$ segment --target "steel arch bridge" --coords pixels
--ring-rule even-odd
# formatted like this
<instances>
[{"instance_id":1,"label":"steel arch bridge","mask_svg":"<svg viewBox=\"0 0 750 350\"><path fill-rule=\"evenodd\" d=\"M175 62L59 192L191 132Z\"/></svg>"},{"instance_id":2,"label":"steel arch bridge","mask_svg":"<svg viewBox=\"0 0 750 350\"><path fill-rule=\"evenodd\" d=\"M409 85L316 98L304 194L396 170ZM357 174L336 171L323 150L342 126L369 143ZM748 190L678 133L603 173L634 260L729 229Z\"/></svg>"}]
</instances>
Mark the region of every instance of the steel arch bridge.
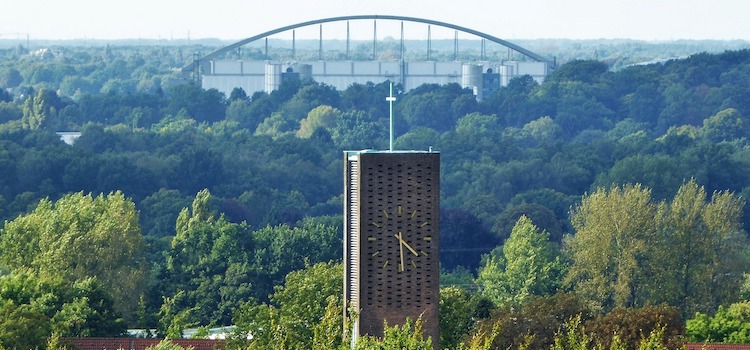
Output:
<instances>
[{"instance_id":1,"label":"steel arch bridge","mask_svg":"<svg viewBox=\"0 0 750 350\"><path fill-rule=\"evenodd\" d=\"M212 60L249 43L280 33L304 27L320 24L335 22L355 20L390 20L421 23L443 27L474 35L486 40L499 44L522 54L527 57L539 62L547 62L553 69L555 65L555 61L533 52L520 46L492 35L469 28L445 22L422 18L392 15L354 15L325 18L303 22L282 27L258 34L229 45L196 59L192 64L185 66L182 70L186 72L197 69L201 63ZM347 32L347 41L349 40Z\"/></svg>"},{"instance_id":2,"label":"steel arch bridge","mask_svg":"<svg viewBox=\"0 0 750 350\"><path fill-rule=\"evenodd\" d=\"M377 83L388 81L399 83L405 92L425 84L459 84L462 88L471 89L478 100L509 84L512 78L528 75L540 84L555 66L556 62L513 43L479 31L454 24L421 18L389 15L354 15L319 19L285 26L249 37L200 57L196 54L192 63L182 68L183 73L189 75L205 89L215 89L229 96L237 87L249 92L263 91L270 93L279 88L285 80L311 80L343 90L354 84ZM401 21L401 54L399 59L377 60L377 20ZM373 20L373 47L371 60L351 60L349 50L351 40L349 22L355 20ZM346 21L346 60L323 60L323 23ZM404 22L427 24L427 59L411 61L405 59ZM295 28L320 25L318 59L297 59L295 52ZM455 30L453 60L431 60L432 45L431 25ZM292 30L292 60L270 59L268 53L268 36ZM458 60L458 31L482 38L480 59L465 61ZM265 38L265 59L259 60L228 59L228 53L250 43ZM509 49L508 59L485 60L485 40ZM526 57L520 60L510 59L510 50Z\"/></svg>"}]
</instances>

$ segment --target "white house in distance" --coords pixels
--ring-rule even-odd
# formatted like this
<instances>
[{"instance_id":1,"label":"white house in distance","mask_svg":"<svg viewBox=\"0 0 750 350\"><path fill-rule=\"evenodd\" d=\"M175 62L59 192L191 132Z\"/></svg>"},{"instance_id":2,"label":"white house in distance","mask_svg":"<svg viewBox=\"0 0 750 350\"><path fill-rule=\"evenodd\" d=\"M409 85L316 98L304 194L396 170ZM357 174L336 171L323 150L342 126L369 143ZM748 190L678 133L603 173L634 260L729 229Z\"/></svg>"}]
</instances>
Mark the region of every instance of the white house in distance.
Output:
<instances>
[{"instance_id":1,"label":"white house in distance","mask_svg":"<svg viewBox=\"0 0 750 350\"><path fill-rule=\"evenodd\" d=\"M60 138L63 142L69 145L73 145L77 139L81 136L81 132L67 131L63 131L65 132L56 132L56 133Z\"/></svg>"}]
</instances>

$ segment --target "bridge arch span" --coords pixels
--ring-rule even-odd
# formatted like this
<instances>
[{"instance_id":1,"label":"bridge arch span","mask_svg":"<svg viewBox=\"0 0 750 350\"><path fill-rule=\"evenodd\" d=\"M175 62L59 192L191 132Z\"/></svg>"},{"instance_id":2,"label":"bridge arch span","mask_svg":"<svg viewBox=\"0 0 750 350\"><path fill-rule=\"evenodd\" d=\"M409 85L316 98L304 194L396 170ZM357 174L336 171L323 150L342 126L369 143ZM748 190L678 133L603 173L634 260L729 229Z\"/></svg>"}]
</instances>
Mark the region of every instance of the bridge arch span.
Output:
<instances>
[{"instance_id":1,"label":"bridge arch span","mask_svg":"<svg viewBox=\"0 0 750 350\"><path fill-rule=\"evenodd\" d=\"M281 27L255 35L224 47L208 54L200 58L195 62L183 68L183 72L193 70L196 65L213 59L247 44L276 34L303 27L326 23L353 20L391 20L422 23L432 25L448 28L471 34L496 43L509 48L539 62L548 62L554 68L554 61L508 41L477 30L445 22L422 18L392 15L352 15L326 18L308 21Z\"/></svg>"}]
</instances>

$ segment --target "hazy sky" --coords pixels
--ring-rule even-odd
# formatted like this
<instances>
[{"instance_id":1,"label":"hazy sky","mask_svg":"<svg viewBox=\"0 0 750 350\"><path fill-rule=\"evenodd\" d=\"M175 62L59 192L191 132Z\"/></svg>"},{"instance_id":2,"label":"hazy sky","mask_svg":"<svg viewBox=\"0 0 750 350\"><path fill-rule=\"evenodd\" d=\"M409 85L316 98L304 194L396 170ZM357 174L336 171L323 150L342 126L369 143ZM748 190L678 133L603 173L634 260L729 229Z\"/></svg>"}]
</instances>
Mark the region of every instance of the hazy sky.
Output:
<instances>
[{"instance_id":1,"label":"hazy sky","mask_svg":"<svg viewBox=\"0 0 750 350\"><path fill-rule=\"evenodd\" d=\"M651 40L702 39L737 39L750 40L750 0L498 0L490 1L468 0L266 0L210 0L206 1L162 0L5 0L0 8L0 39L30 38L35 39L79 39L83 38L106 39L133 38L167 39L208 38L236 40L288 25L316 19L349 15L398 15L431 19L467 27L505 39L567 38L573 39L620 38ZM324 38L344 37L346 23L323 25ZM366 38L372 38L372 21L351 23L352 31ZM378 22L378 35L398 36L397 23ZM407 25L407 36L426 37L426 25ZM316 37L319 29L299 30L297 38ZM442 33L433 29L433 37L452 37L453 31Z\"/></svg>"}]
</instances>

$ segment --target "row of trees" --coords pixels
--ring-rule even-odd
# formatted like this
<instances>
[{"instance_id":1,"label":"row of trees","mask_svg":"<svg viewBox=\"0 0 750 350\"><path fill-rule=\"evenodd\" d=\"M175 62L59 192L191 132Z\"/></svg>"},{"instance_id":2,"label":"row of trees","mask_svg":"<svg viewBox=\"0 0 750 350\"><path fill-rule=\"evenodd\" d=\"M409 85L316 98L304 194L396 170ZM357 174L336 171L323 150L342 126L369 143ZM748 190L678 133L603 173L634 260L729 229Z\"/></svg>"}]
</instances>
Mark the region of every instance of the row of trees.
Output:
<instances>
[{"instance_id":1,"label":"row of trees","mask_svg":"<svg viewBox=\"0 0 750 350\"><path fill-rule=\"evenodd\" d=\"M332 348L342 346L342 268L340 262L341 231L322 218L309 220L297 227L280 226L251 231L246 224L234 224L213 212L209 191L199 191L190 209L185 207L176 221L177 230L158 273L159 284L147 288L143 245L134 204L119 193L95 197L80 193L68 195L55 202L42 201L34 211L7 223L0 237L0 264L10 268L0 280L0 313L13 317L14 326L0 333L0 344L6 347L39 347L52 336L122 336L127 324L139 324L147 328L157 325L158 336L181 337L184 327L235 323L238 327L230 346L255 349ZM653 201L649 189L634 185L599 190L584 197L573 213L574 234L566 236L562 249L524 215L516 222L506 243L484 256L477 277L452 285L447 274L441 290L441 348L451 349L484 344L493 348L544 348L569 340L560 339L566 321L581 342L633 348L644 339L672 348L684 341L744 341L743 285L749 265L746 238L739 220L743 202L730 192L716 192L709 197L693 180L683 185L671 201ZM405 337L421 345L417 322L414 329L396 327L383 340L363 339L362 350Z\"/></svg>"},{"instance_id":2,"label":"row of trees","mask_svg":"<svg viewBox=\"0 0 750 350\"><path fill-rule=\"evenodd\" d=\"M185 327L230 324L237 308L249 300L267 300L274 287L283 284L285 276L314 262L340 259L341 233L324 218L310 219L296 227L282 225L253 231L245 224L230 223L211 207L211 194L204 190L198 193L191 208L184 208L176 222L177 232L165 254L152 264L146 264L147 252L134 203L119 192L96 196L77 193L65 196L55 202L43 200L33 211L7 223L0 236L0 264L3 268L0 278L0 313L14 317L5 319L10 326L0 336L0 345L9 348L39 347L53 334L58 337L123 336L127 327L157 328L160 336L180 337Z\"/></svg>"},{"instance_id":3,"label":"row of trees","mask_svg":"<svg viewBox=\"0 0 750 350\"><path fill-rule=\"evenodd\" d=\"M547 232L540 230L526 216L519 219L506 243L486 257L477 277L478 295L491 301L495 307L509 308L530 303L539 296L552 296L563 291L569 291L577 304L563 319L582 314L617 318L618 310L644 310L653 305L667 305L671 307L655 313L665 317L667 311L671 321L656 318L650 324L665 326L674 337L682 333L682 320L698 315L691 325L690 340L698 342L728 340L709 327L705 313L713 313L723 305L735 303L745 297L742 286L750 264L747 255L747 237L739 222L744 202L732 193L716 192L708 197L703 187L691 181L683 184L671 201L654 200L649 189L636 184L608 189L599 189L583 198L572 214L573 234L566 237L561 252L549 241ZM496 343L498 349L523 344L523 338L516 338L514 342ZM643 327L646 332L658 329ZM546 333L556 330L554 324ZM618 328L607 328L610 333Z\"/></svg>"},{"instance_id":4,"label":"row of trees","mask_svg":"<svg viewBox=\"0 0 750 350\"><path fill-rule=\"evenodd\" d=\"M736 301L746 271L744 229L750 211L738 200L750 192L750 154L747 147L750 82L740 78L750 66L750 51L739 51L612 71L600 61L574 61L560 67L541 84L528 77L519 78L481 102L457 85L427 85L408 92L398 90L396 148L441 150L441 260L446 284L477 287L477 292L450 291L466 314L447 326L454 346L473 329L493 333L474 321L534 302L562 303L556 292L567 291L581 304L551 323L547 330L584 310L596 318L622 308L668 303L685 319L698 311L710 317L718 307ZM93 277L90 289L103 288L115 311L126 325L159 329L159 334L177 334L182 327L239 323L241 313L282 326L286 306L273 287L282 286L289 273L320 262L338 261L341 255L341 156L344 149L386 148L387 84L355 84L342 92L320 83L299 82L285 84L272 93L235 91L229 97L191 85L174 85L155 92L84 94L73 99L51 89L34 90L22 85L0 96L0 214L7 222L0 233L2 274L17 278L25 273L39 277L30 283L72 286ZM83 309L80 293L56 297L56 307L39 309L36 294L7 303L7 312L28 307L60 334L84 334L74 326L54 325L59 305ZM54 130L81 127L82 135L73 146L62 144Z\"/></svg>"},{"instance_id":5,"label":"row of trees","mask_svg":"<svg viewBox=\"0 0 750 350\"><path fill-rule=\"evenodd\" d=\"M653 201L649 190L635 184L609 190L600 190L585 197L575 211L574 218L597 228L574 224L576 230L562 250L548 240L549 236L525 217L519 219L506 243L487 256L475 282L478 287L475 293L456 285L441 288L441 348L570 349L585 348L634 349L655 349L678 348L683 342L744 341L745 302L734 303L726 312L720 305L714 319L695 309L713 313L719 304L727 305L741 299L743 276L729 271L746 271L750 261L742 255L746 250L745 234L738 226L742 202L733 194L716 192L707 200L705 190L692 181L683 185L671 201ZM248 303L235 321L240 327L234 345L252 348L334 348L341 345L341 265L319 264L288 275L284 285L277 288L270 305ZM398 344L399 348L428 349L430 345L421 338L418 323L390 329L382 339L364 338L358 349L385 348ZM716 281L723 278L723 285L734 285L719 293L709 290ZM644 236L644 231L659 231L662 237ZM680 255L688 262L680 264L668 257ZM644 205L659 209L659 213L640 210ZM244 337L247 333L259 336L248 343ZM614 220L621 229L603 227ZM654 284L643 281L645 273L654 278ZM679 225L678 221L692 219L692 225ZM628 262L641 262L641 267L628 266ZM591 239L598 240L595 244L580 244ZM679 288L689 284L689 291ZM686 216L688 208L694 212ZM686 285L685 278L693 280Z\"/></svg>"},{"instance_id":6,"label":"row of trees","mask_svg":"<svg viewBox=\"0 0 750 350\"><path fill-rule=\"evenodd\" d=\"M23 101L1 102L11 113L3 135L4 175L0 193L7 204L3 217L12 219L40 198L83 190L98 193L120 190L133 197L141 212L145 234L155 237L175 235L171 223L194 194L205 187L226 201L226 212L233 222L245 220L254 227L294 222L305 215L338 214L340 150L356 148L382 148L387 145L385 104L377 96L386 94L387 84L354 85L341 93L321 84L289 84L270 94L256 93L249 97L238 91L226 101L220 94L188 85L168 89L165 95L86 95L76 103L43 89ZM567 210L585 191L614 184L641 183L652 188L655 198L669 198L686 179L694 178L709 190L747 191L745 139L747 106L732 95L746 88L741 81L701 79L685 93L674 95L674 81L662 83L639 99L638 92L622 88L650 85L651 76L680 76L689 67L681 63L654 67L636 67L612 74L601 63L585 61L562 66L541 86L528 77L515 80L496 95L477 104L469 92L454 86L425 86L401 95L396 108L401 119L397 148L444 150L443 202L450 211L445 216L469 223L476 218L485 237L470 243L493 242L482 247L455 246L484 253L509 235L515 219L524 213L549 232L555 242L570 228ZM80 126L84 133L73 148L54 141L53 125ZM445 263L450 269L457 265L477 268L479 252L464 260ZM745 56L726 53L719 65L738 73L729 63ZM712 57L694 57L695 66L708 70ZM674 108L659 107L676 98ZM682 109L694 113L694 117L681 116ZM320 186L305 186L312 181Z\"/></svg>"}]
</instances>

